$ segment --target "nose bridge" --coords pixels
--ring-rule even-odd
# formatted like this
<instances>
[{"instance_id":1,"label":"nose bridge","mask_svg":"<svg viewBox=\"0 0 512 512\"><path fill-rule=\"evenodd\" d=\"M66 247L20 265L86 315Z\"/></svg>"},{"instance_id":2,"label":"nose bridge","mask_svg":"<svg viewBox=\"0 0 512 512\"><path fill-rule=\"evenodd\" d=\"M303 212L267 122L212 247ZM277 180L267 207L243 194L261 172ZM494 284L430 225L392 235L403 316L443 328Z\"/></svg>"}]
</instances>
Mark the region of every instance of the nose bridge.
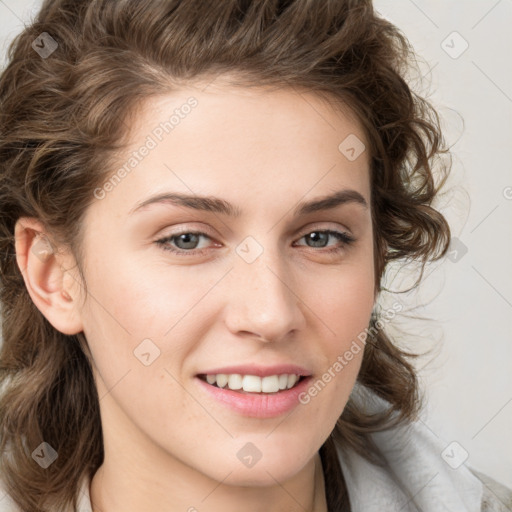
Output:
<instances>
[{"instance_id":1,"label":"nose bridge","mask_svg":"<svg viewBox=\"0 0 512 512\"><path fill-rule=\"evenodd\" d=\"M231 272L233 291L227 320L228 326L233 332L240 331L251 332L269 341L280 339L294 329L301 329L304 324L304 318L299 305L300 301L294 290L293 277L282 253L276 248L269 246L265 247L250 236L238 246L233 272Z\"/></svg>"}]
</instances>

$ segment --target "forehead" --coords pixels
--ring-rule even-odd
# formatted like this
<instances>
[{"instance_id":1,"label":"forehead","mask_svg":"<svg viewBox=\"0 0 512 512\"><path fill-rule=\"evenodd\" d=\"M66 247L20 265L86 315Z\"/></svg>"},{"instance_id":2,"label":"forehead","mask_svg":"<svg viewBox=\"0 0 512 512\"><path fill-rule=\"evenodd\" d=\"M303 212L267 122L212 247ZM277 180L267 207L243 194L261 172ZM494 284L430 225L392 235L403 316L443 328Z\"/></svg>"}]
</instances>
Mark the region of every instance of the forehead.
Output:
<instances>
[{"instance_id":1,"label":"forehead","mask_svg":"<svg viewBox=\"0 0 512 512\"><path fill-rule=\"evenodd\" d=\"M191 86L147 99L139 104L130 124L129 147L118 155L117 169L125 168L124 177L108 192L108 202L123 202L117 206L126 213L146 195L171 191L221 196L243 209L244 205L272 203L283 206L285 202L295 203L309 195L318 196L339 188L357 189L369 202L369 158L363 130L353 113L342 104L336 105L315 93L288 88L279 89L234 87L216 84L205 87Z\"/></svg>"}]
</instances>

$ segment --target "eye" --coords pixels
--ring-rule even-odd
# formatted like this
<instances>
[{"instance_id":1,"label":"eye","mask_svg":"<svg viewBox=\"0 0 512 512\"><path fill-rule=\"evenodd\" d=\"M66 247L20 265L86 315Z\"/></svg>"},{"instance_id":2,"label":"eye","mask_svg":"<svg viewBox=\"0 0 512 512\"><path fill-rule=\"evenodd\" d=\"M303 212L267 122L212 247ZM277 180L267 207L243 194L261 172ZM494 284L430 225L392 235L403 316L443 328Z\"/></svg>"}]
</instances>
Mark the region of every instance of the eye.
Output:
<instances>
[{"instance_id":1,"label":"eye","mask_svg":"<svg viewBox=\"0 0 512 512\"><path fill-rule=\"evenodd\" d=\"M211 239L206 233L189 231L183 231L183 232L171 235L158 240L156 242L162 249L181 255L183 255L187 253L196 252L197 245L201 237ZM177 249L170 245L171 242L177 244ZM202 247L199 252L203 249Z\"/></svg>"},{"instance_id":2,"label":"eye","mask_svg":"<svg viewBox=\"0 0 512 512\"><path fill-rule=\"evenodd\" d=\"M155 241L155 243L165 250L178 255L187 255L201 254L208 247L198 247L201 238L212 240L212 238L206 233L194 231L184 231L179 233L173 234ZM312 248L321 248L328 247L327 243L330 237L336 239L342 243L322 252L331 253L341 251L354 242L355 240L352 236L347 233L333 230L315 230L304 235L298 240L305 239L308 243L307 247ZM309 246L309 241L313 244Z\"/></svg>"},{"instance_id":3,"label":"eye","mask_svg":"<svg viewBox=\"0 0 512 512\"><path fill-rule=\"evenodd\" d=\"M326 246L325 243L330 237L334 237L336 239L341 242L341 245L336 246L328 250L322 252L328 252L328 253L341 251L347 246L353 243L355 240L352 236L347 233L333 230L317 230L310 232L300 238L313 243L313 245L307 245L313 248L318 247L322 248Z\"/></svg>"}]
</instances>

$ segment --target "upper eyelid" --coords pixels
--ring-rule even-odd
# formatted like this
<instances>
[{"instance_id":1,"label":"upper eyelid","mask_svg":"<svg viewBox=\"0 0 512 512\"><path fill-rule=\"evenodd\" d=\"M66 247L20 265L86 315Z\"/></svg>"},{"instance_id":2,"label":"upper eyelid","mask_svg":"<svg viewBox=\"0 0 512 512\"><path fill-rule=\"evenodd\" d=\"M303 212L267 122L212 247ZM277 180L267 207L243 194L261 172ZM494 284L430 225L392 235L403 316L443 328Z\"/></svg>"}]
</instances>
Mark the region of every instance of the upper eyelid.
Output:
<instances>
[{"instance_id":1,"label":"upper eyelid","mask_svg":"<svg viewBox=\"0 0 512 512\"><path fill-rule=\"evenodd\" d=\"M190 227L184 226L186 227L180 229L176 232L170 233L159 237L158 239L175 237L183 234L194 233L192 234L205 235L212 239L216 238L216 235L210 233L208 229L202 228L198 228ZM317 227L313 226L314 227L307 227L299 231L299 238L300 238L314 231L336 231L347 234L353 236L350 232L350 230L337 226L334 227L330 226Z\"/></svg>"}]
</instances>

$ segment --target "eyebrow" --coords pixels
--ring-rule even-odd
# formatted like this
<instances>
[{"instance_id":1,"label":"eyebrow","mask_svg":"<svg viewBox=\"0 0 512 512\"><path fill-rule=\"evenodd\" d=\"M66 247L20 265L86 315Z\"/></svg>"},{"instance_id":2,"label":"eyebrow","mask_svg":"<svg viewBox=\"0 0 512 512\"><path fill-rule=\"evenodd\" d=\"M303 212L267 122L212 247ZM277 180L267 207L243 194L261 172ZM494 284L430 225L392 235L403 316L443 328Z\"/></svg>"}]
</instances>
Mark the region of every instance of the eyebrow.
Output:
<instances>
[{"instance_id":1,"label":"eyebrow","mask_svg":"<svg viewBox=\"0 0 512 512\"><path fill-rule=\"evenodd\" d=\"M176 205L202 211L222 214L236 218L241 216L242 212L239 208L225 200L212 196L201 196L178 193L163 193L151 197L136 205L129 213L129 215L142 210L152 204L159 203ZM309 201L300 202L294 209L293 216L303 216L314 212L334 209L340 205L352 203L360 205L366 209L368 208L368 204L365 198L356 190L344 189L328 195Z\"/></svg>"}]
</instances>

